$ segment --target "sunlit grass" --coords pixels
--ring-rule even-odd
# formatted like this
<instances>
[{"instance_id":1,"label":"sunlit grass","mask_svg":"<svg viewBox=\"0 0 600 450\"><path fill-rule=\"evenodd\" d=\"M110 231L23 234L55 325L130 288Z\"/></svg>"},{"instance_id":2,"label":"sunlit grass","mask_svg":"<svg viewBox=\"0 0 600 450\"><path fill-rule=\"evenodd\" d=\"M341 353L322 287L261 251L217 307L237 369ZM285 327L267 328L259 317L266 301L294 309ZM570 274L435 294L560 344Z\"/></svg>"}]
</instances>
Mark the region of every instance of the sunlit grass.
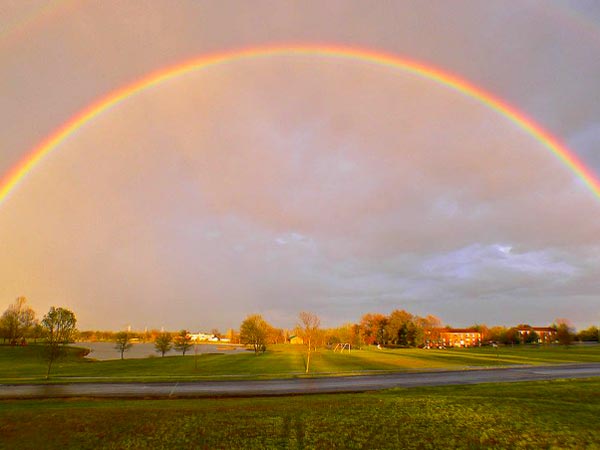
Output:
<instances>
[{"instance_id":1,"label":"sunlit grass","mask_svg":"<svg viewBox=\"0 0 600 450\"><path fill-rule=\"evenodd\" d=\"M67 357L54 365L50 380L55 382L74 381L143 381L242 378L275 378L305 376L305 350L303 346L279 345L271 347L265 354L255 355L251 352L243 352L239 354L200 354L196 356L175 356L103 361L92 361L82 358L79 350L71 349ZM600 345L566 347L559 346L517 346L513 347L434 350L412 349L379 349L372 347L341 354L323 348L312 355L310 374L325 376L340 374L358 374L362 373L457 369L476 367L498 367L510 365L567 363L572 362L600 362ZM33 382L44 381L46 365L42 357L42 346L31 345L27 347L16 347L0 346L0 382Z\"/></svg>"},{"instance_id":2,"label":"sunlit grass","mask_svg":"<svg viewBox=\"0 0 600 450\"><path fill-rule=\"evenodd\" d=\"M597 432L600 413L600 379L596 379L400 389L371 393L240 399L163 400L28 400L0 402L0 446L13 449L175 448L434 448L599 448L600 436Z\"/></svg>"}]
</instances>

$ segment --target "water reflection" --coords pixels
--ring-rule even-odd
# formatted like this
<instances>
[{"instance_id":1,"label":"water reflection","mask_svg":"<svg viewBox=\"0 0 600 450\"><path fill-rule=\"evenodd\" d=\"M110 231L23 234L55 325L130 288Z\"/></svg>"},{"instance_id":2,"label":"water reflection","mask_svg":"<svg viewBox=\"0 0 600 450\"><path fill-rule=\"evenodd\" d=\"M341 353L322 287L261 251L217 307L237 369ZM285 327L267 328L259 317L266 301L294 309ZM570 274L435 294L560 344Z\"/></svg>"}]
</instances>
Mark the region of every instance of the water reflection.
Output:
<instances>
[{"instance_id":1,"label":"water reflection","mask_svg":"<svg viewBox=\"0 0 600 450\"><path fill-rule=\"evenodd\" d=\"M87 357L91 359L102 360L120 359L120 352L116 350L114 342L77 342L76 346L87 348L91 350ZM245 346L229 344L197 344L197 350L198 354L215 353L222 353L227 354L245 352ZM129 350L124 353L124 358L129 359L136 358L159 357L162 356L155 350L154 343L136 343ZM181 355L181 353L172 349L164 355L167 356ZM194 356L194 346L186 354L186 356Z\"/></svg>"}]
</instances>

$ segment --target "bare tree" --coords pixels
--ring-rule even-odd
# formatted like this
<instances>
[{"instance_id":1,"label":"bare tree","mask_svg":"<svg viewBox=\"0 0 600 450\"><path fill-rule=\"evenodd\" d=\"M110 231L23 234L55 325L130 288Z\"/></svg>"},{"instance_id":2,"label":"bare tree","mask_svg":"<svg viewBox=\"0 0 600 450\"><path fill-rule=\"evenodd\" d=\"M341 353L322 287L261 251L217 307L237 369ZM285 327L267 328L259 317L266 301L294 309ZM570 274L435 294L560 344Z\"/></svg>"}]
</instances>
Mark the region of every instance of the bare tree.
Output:
<instances>
[{"instance_id":1,"label":"bare tree","mask_svg":"<svg viewBox=\"0 0 600 450\"><path fill-rule=\"evenodd\" d=\"M309 372L311 353L314 348L319 332L320 320L316 314L309 312L301 312L299 315L298 333L299 335L307 346L307 354L306 373Z\"/></svg>"},{"instance_id":2,"label":"bare tree","mask_svg":"<svg viewBox=\"0 0 600 450\"><path fill-rule=\"evenodd\" d=\"M115 336L115 347L120 353L122 359L124 359L124 352L130 349L133 345L130 334L124 331L122 332L118 332Z\"/></svg>"},{"instance_id":3,"label":"bare tree","mask_svg":"<svg viewBox=\"0 0 600 450\"><path fill-rule=\"evenodd\" d=\"M63 355L65 345L74 339L76 331L76 318L74 313L67 309L59 307L57 308L53 306L44 317L41 323L44 329L46 340L46 358L48 361L48 367L46 379L48 379L53 362Z\"/></svg>"},{"instance_id":4,"label":"bare tree","mask_svg":"<svg viewBox=\"0 0 600 450\"><path fill-rule=\"evenodd\" d=\"M32 308L27 306L27 299L24 297L18 297L13 304L11 304L3 314L1 318L1 325L3 338L8 340L11 345L15 345L27 335L29 330L35 325L35 313Z\"/></svg>"}]
</instances>

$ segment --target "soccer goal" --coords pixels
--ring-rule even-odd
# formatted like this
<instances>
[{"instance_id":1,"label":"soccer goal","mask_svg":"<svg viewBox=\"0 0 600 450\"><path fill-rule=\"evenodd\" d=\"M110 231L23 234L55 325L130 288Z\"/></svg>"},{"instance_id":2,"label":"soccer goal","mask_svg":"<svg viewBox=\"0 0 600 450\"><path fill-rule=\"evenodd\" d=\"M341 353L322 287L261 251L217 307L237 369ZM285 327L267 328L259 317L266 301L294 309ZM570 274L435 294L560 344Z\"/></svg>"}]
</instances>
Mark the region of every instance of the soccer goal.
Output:
<instances>
[{"instance_id":1,"label":"soccer goal","mask_svg":"<svg viewBox=\"0 0 600 450\"><path fill-rule=\"evenodd\" d=\"M337 343L333 351L335 352L340 351L338 352L342 353L346 350L349 354L351 350L351 344L349 343Z\"/></svg>"}]
</instances>

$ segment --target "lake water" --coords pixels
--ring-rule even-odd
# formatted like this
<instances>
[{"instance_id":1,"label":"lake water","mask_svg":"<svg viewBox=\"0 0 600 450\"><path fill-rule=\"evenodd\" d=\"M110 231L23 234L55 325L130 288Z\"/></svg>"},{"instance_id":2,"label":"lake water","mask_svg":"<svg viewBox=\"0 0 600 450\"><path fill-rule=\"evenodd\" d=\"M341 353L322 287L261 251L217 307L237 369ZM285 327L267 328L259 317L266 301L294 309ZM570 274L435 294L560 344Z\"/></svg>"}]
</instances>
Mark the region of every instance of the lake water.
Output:
<instances>
[{"instance_id":1,"label":"lake water","mask_svg":"<svg viewBox=\"0 0 600 450\"><path fill-rule=\"evenodd\" d=\"M116 350L114 342L77 342L75 345L79 347L89 348L91 351L87 357L92 359L103 360L120 359L120 352ZM227 344L199 344L196 346L198 354L205 353L216 353L231 354L246 352L246 346ZM156 351L153 343L135 343L129 350L124 353L124 358L128 359L135 358L160 357L162 355ZM171 350L164 355L166 356L181 355L181 352ZM186 352L186 356L196 354L193 347Z\"/></svg>"}]
</instances>

